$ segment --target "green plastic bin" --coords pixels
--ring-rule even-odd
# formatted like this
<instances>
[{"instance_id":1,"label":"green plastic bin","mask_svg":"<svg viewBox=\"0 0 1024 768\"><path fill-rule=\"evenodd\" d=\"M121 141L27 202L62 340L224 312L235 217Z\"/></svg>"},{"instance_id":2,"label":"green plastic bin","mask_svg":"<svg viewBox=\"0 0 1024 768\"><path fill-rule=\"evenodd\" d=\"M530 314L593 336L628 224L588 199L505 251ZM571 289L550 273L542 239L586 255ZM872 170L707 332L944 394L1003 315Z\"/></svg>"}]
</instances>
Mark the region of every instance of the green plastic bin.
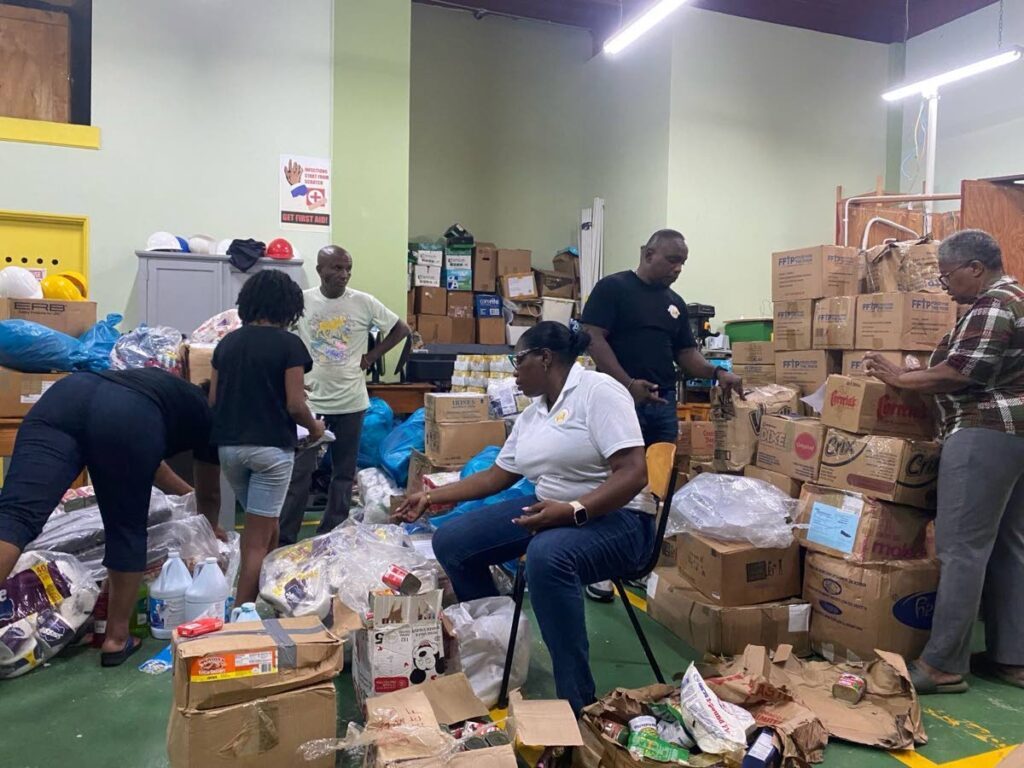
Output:
<instances>
[{"instance_id":1,"label":"green plastic bin","mask_svg":"<svg viewBox=\"0 0 1024 768\"><path fill-rule=\"evenodd\" d=\"M724 322L724 332L729 337L730 343L745 342L772 341L773 327L773 320L769 318L755 318L730 321Z\"/></svg>"}]
</instances>

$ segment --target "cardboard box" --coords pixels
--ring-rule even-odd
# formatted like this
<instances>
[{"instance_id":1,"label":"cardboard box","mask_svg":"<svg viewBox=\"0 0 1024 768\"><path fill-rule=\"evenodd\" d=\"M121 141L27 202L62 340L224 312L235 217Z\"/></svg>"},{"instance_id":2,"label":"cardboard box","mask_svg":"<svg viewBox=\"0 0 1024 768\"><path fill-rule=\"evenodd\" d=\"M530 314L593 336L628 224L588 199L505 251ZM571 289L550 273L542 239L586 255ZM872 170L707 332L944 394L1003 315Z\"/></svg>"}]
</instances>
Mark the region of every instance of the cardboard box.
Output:
<instances>
[{"instance_id":1,"label":"cardboard box","mask_svg":"<svg viewBox=\"0 0 1024 768\"><path fill-rule=\"evenodd\" d=\"M476 344L476 323L475 318L450 318L452 330L451 335L451 343L456 344Z\"/></svg>"},{"instance_id":2,"label":"cardboard box","mask_svg":"<svg viewBox=\"0 0 1024 768\"><path fill-rule=\"evenodd\" d=\"M811 550L857 562L921 559L927 557L927 528L930 516L918 509L877 500L861 494L807 483L803 487L797 508L795 535L802 545Z\"/></svg>"},{"instance_id":3,"label":"cardboard box","mask_svg":"<svg viewBox=\"0 0 1024 768\"><path fill-rule=\"evenodd\" d=\"M444 245L440 243L432 242L409 243L409 252L408 256L410 263L421 266L425 266L441 268L443 266L444 252Z\"/></svg>"},{"instance_id":4,"label":"cardboard box","mask_svg":"<svg viewBox=\"0 0 1024 768\"><path fill-rule=\"evenodd\" d=\"M479 318L490 317L502 318L502 301L499 296L492 294L474 294L474 304L475 316Z\"/></svg>"},{"instance_id":5,"label":"cardboard box","mask_svg":"<svg viewBox=\"0 0 1024 768\"><path fill-rule=\"evenodd\" d=\"M939 242L924 240L886 243L872 248L864 253L866 269L867 292L918 292L938 294L944 293L939 278L938 254Z\"/></svg>"},{"instance_id":6,"label":"cardboard box","mask_svg":"<svg viewBox=\"0 0 1024 768\"><path fill-rule=\"evenodd\" d=\"M792 498L798 498L803 484L801 481L785 475L753 465L744 466L743 475L746 477L761 480L777 488Z\"/></svg>"},{"instance_id":7,"label":"cardboard box","mask_svg":"<svg viewBox=\"0 0 1024 768\"><path fill-rule=\"evenodd\" d=\"M422 340L426 344L436 343L441 344L448 344L452 342L453 330L453 323L452 318L433 315L416 315L417 330Z\"/></svg>"},{"instance_id":8,"label":"cardboard box","mask_svg":"<svg viewBox=\"0 0 1024 768\"><path fill-rule=\"evenodd\" d=\"M930 354L919 352L879 351L883 358L899 366L909 368L928 368ZM843 352L841 375L846 376L865 376L866 374L863 369L863 360L866 350L855 350Z\"/></svg>"},{"instance_id":9,"label":"cardboard box","mask_svg":"<svg viewBox=\"0 0 1024 768\"><path fill-rule=\"evenodd\" d=\"M536 282L533 272L527 273L507 273L499 277L500 294L508 299L515 300L533 299L538 297Z\"/></svg>"},{"instance_id":10,"label":"cardboard box","mask_svg":"<svg viewBox=\"0 0 1024 768\"><path fill-rule=\"evenodd\" d=\"M474 318L474 294L463 291L452 291L447 294L447 316L460 319L470 318Z\"/></svg>"},{"instance_id":11,"label":"cardboard box","mask_svg":"<svg viewBox=\"0 0 1024 768\"><path fill-rule=\"evenodd\" d=\"M204 710L246 702L332 679L343 665L342 642L324 627L316 615L296 618L235 623L221 631L194 638L181 638L175 633L172 641L174 702L179 709ZM287 648L282 645L286 636L288 640Z\"/></svg>"},{"instance_id":12,"label":"cardboard box","mask_svg":"<svg viewBox=\"0 0 1024 768\"><path fill-rule=\"evenodd\" d=\"M506 345L506 326L503 317L477 317L476 324L477 343L484 345Z\"/></svg>"},{"instance_id":13,"label":"cardboard box","mask_svg":"<svg viewBox=\"0 0 1024 768\"><path fill-rule=\"evenodd\" d=\"M796 388L803 394L811 394L824 385L828 376L838 372L840 366L838 354L824 350L812 350L808 351L776 352L775 359L776 383Z\"/></svg>"},{"instance_id":14,"label":"cardboard box","mask_svg":"<svg viewBox=\"0 0 1024 768\"><path fill-rule=\"evenodd\" d=\"M513 325L511 324L506 326L506 341L509 346L515 346L523 335L533 325Z\"/></svg>"},{"instance_id":15,"label":"cardboard box","mask_svg":"<svg viewBox=\"0 0 1024 768\"><path fill-rule=\"evenodd\" d=\"M774 253L772 257L772 301L793 301L838 296L856 295L858 291L859 273L859 254L857 248L829 245L806 248Z\"/></svg>"},{"instance_id":16,"label":"cardboard box","mask_svg":"<svg viewBox=\"0 0 1024 768\"><path fill-rule=\"evenodd\" d=\"M723 656L741 654L748 644L764 644L774 648L780 644L792 644L796 653L806 655L810 653L809 636L810 606L802 601L777 602L751 606L723 607L707 599L674 568L658 568L649 578L647 584L648 615L697 651Z\"/></svg>"},{"instance_id":17,"label":"cardboard box","mask_svg":"<svg viewBox=\"0 0 1024 768\"><path fill-rule=\"evenodd\" d=\"M26 373L0 367L0 418L20 418L25 416L31 408L53 384L69 374L63 373Z\"/></svg>"},{"instance_id":18,"label":"cardboard box","mask_svg":"<svg viewBox=\"0 0 1024 768\"><path fill-rule=\"evenodd\" d=\"M425 453L434 462L446 464L464 464L487 446L503 446L506 436L504 422L499 420L457 424L437 424L428 420L425 425Z\"/></svg>"},{"instance_id":19,"label":"cardboard box","mask_svg":"<svg viewBox=\"0 0 1024 768\"><path fill-rule=\"evenodd\" d=\"M769 341L760 342L735 342L731 344L733 364L756 365L774 365L774 343Z\"/></svg>"},{"instance_id":20,"label":"cardboard box","mask_svg":"<svg viewBox=\"0 0 1024 768\"><path fill-rule=\"evenodd\" d=\"M409 288L429 287L440 287L442 282L442 268L437 266L410 265L411 270Z\"/></svg>"},{"instance_id":21,"label":"cardboard box","mask_svg":"<svg viewBox=\"0 0 1024 768\"><path fill-rule=\"evenodd\" d=\"M306 742L317 739L335 738L337 734L337 705L334 683L329 682L257 699L251 702L202 711L190 711L172 707L167 733L167 748L170 768L275 768L299 764L313 768L330 768L335 765L335 753L313 761L303 761L298 756L298 749Z\"/></svg>"},{"instance_id":22,"label":"cardboard box","mask_svg":"<svg viewBox=\"0 0 1024 768\"><path fill-rule=\"evenodd\" d=\"M897 561L869 564L858 564L812 552L806 559L803 598L812 605L810 638L813 649L829 660L838 662L866 660L876 657L875 648L899 654L906 659L918 659L930 634L939 577L939 563L929 560Z\"/></svg>"},{"instance_id":23,"label":"cardboard box","mask_svg":"<svg viewBox=\"0 0 1024 768\"><path fill-rule=\"evenodd\" d=\"M574 300L545 297L541 299L541 310L540 321L547 321L558 322L564 325L568 326L572 317L576 306Z\"/></svg>"},{"instance_id":24,"label":"cardboard box","mask_svg":"<svg viewBox=\"0 0 1024 768\"><path fill-rule=\"evenodd\" d=\"M460 471L464 463L448 464L435 463L419 450L413 449L410 455L409 469L406 490L409 494L423 491L422 476L443 472Z\"/></svg>"},{"instance_id":25,"label":"cardboard box","mask_svg":"<svg viewBox=\"0 0 1024 768\"><path fill-rule=\"evenodd\" d=\"M765 415L795 413L799 408L798 391L792 388L775 384L749 390L746 394L746 400L741 400L736 396L727 401L717 390L713 398L711 415L715 430L715 453L713 469L719 472L741 472L744 466L754 463L760 426Z\"/></svg>"},{"instance_id":26,"label":"cardboard box","mask_svg":"<svg viewBox=\"0 0 1024 768\"><path fill-rule=\"evenodd\" d=\"M212 357L216 344L188 344L188 363L189 381L195 384L200 384L204 381L209 381L212 376Z\"/></svg>"},{"instance_id":27,"label":"cardboard box","mask_svg":"<svg viewBox=\"0 0 1024 768\"><path fill-rule=\"evenodd\" d=\"M859 434L877 434L912 438L931 439L935 432L935 422L929 405L919 396L911 392L892 388L875 379L868 377L849 377L834 375L828 378L821 421L827 426Z\"/></svg>"},{"instance_id":28,"label":"cardboard box","mask_svg":"<svg viewBox=\"0 0 1024 768\"><path fill-rule=\"evenodd\" d=\"M677 565L686 580L717 605L740 606L786 599L800 594L800 562L799 547L796 542L784 549L763 549L746 543L724 542L693 534L683 534L677 538Z\"/></svg>"},{"instance_id":29,"label":"cardboard box","mask_svg":"<svg viewBox=\"0 0 1024 768\"><path fill-rule=\"evenodd\" d=\"M936 505L940 444L932 441L913 441L900 438L869 435L857 435L832 428L826 434L818 479L821 485L864 493L875 498L932 510Z\"/></svg>"},{"instance_id":30,"label":"cardboard box","mask_svg":"<svg viewBox=\"0 0 1024 768\"><path fill-rule=\"evenodd\" d=\"M530 250L516 249L497 249L497 276L500 277L509 274L522 274L531 272L532 267L531 262L532 253Z\"/></svg>"},{"instance_id":31,"label":"cardboard box","mask_svg":"<svg viewBox=\"0 0 1024 768\"><path fill-rule=\"evenodd\" d=\"M945 334L952 329L956 321L956 304L950 296L922 293L878 293L859 296L856 320L856 348L861 349L932 351Z\"/></svg>"},{"instance_id":32,"label":"cardboard box","mask_svg":"<svg viewBox=\"0 0 1024 768\"><path fill-rule=\"evenodd\" d=\"M472 291L473 282L472 277L472 253L448 253L445 258L444 281L446 289L450 291Z\"/></svg>"},{"instance_id":33,"label":"cardboard box","mask_svg":"<svg viewBox=\"0 0 1024 768\"><path fill-rule=\"evenodd\" d=\"M578 282L580 274L579 267L579 256L567 251L561 251L553 257L553 266L555 271L565 274L572 275Z\"/></svg>"},{"instance_id":34,"label":"cardboard box","mask_svg":"<svg viewBox=\"0 0 1024 768\"><path fill-rule=\"evenodd\" d=\"M811 350L814 307L814 302L810 300L797 301L775 302L773 325L774 348L776 352L784 351Z\"/></svg>"},{"instance_id":35,"label":"cardboard box","mask_svg":"<svg viewBox=\"0 0 1024 768\"><path fill-rule=\"evenodd\" d=\"M447 291L442 288L419 287L414 289L414 307L416 315L448 316Z\"/></svg>"},{"instance_id":36,"label":"cardboard box","mask_svg":"<svg viewBox=\"0 0 1024 768\"><path fill-rule=\"evenodd\" d=\"M814 302L813 336L812 343L813 349L834 349L849 350L855 347L856 314L857 296L843 296L819 299Z\"/></svg>"},{"instance_id":37,"label":"cardboard box","mask_svg":"<svg viewBox=\"0 0 1024 768\"><path fill-rule=\"evenodd\" d=\"M407 299L406 314L407 322L413 320L415 313L415 290L411 288L407 292Z\"/></svg>"},{"instance_id":38,"label":"cardboard box","mask_svg":"<svg viewBox=\"0 0 1024 768\"><path fill-rule=\"evenodd\" d=\"M427 393L424 398L425 412L425 419L438 424L452 424L485 421L489 418L489 402L487 396L482 394L432 393Z\"/></svg>"},{"instance_id":39,"label":"cardboard box","mask_svg":"<svg viewBox=\"0 0 1024 768\"><path fill-rule=\"evenodd\" d=\"M82 335L97 322L97 303L92 301L69 301L45 299L0 299L0 320L19 319L34 322L76 338Z\"/></svg>"},{"instance_id":40,"label":"cardboard box","mask_svg":"<svg viewBox=\"0 0 1024 768\"><path fill-rule=\"evenodd\" d=\"M818 478L819 466L821 459L825 428L818 419L791 415L766 415L762 420L758 441L756 464L762 468L804 481L814 481Z\"/></svg>"},{"instance_id":41,"label":"cardboard box","mask_svg":"<svg viewBox=\"0 0 1024 768\"><path fill-rule=\"evenodd\" d=\"M473 291L492 293L496 292L497 270L497 247L491 243L477 242L474 248L472 264Z\"/></svg>"},{"instance_id":42,"label":"cardboard box","mask_svg":"<svg viewBox=\"0 0 1024 768\"><path fill-rule=\"evenodd\" d=\"M777 370L775 364L739 364L733 363L733 373L741 378L745 387L763 387L763 386L776 383Z\"/></svg>"},{"instance_id":43,"label":"cardboard box","mask_svg":"<svg viewBox=\"0 0 1024 768\"><path fill-rule=\"evenodd\" d=\"M534 272L540 297L547 297L569 299L575 299L578 295L577 281L573 276L554 271L535 269Z\"/></svg>"},{"instance_id":44,"label":"cardboard box","mask_svg":"<svg viewBox=\"0 0 1024 768\"><path fill-rule=\"evenodd\" d=\"M714 456L715 440L715 425L711 422L679 421L677 443L677 455L705 459L710 459Z\"/></svg>"}]
</instances>

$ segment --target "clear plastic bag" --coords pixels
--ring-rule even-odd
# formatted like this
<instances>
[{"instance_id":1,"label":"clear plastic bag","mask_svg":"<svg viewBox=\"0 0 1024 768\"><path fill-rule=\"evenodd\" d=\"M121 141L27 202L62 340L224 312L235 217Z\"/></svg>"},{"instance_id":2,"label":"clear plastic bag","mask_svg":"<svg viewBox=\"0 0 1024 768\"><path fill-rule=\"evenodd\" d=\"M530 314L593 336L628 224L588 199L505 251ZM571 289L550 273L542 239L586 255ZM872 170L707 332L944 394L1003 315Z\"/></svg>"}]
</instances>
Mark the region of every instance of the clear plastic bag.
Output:
<instances>
[{"instance_id":1,"label":"clear plastic bag","mask_svg":"<svg viewBox=\"0 0 1024 768\"><path fill-rule=\"evenodd\" d=\"M358 471L356 477L359 492L363 510L363 522L374 524L385 524L390 522L390 502L392 496L402 495L402 491L394 484L388 474L377 468L373 467Z\"/></svg>"},{"instance_id":2,"label":"clear plastic bag","mask_svg":"<svg viewBox=\"0 0 1024 768\"><path fill-rule=\"evenodd\" d=\"M783 548L793 543L792 527L789 521L795 513L797 502L773 486L761 480L732 475L701 473L675 493L671 504L666 536L686 532L702 534L725 541L748 542L758 547Z\"/></svg>"},{"instance_id":3,"label":"clear plastic bag","mask_svg":"<svg viewBox=\"0 0 1024 768\"><path fill-rule=\"evenodd\" d=\"M189 342L197 344L216 344L229 333L240 328L242 324L236 308L230 308L204 321L189 337Z\"/></svg>"},{"instance_id":4,"label":"clear plastic bag","mask_svg":"<svg viewBox=\"0 0 1024 768\"><path fill-rule=\"evenodd\" d=\"M405 768L427 768L448 763L459 749L459 743L450 733L446 733L436 726L413 725L392 708L371 710L366 727L349 722L344 738L325 738L312 740L301 745L298 751L305 761L321 760L339 751L345 754L345 765L365 765L365 756L372 747L377 756L372 764L386 768L397 764L388 757L393 754Z\"/></svg>"},{"instance_id":5,"label":"clear plastic bag","mask_svg":"<svg viewBox=\"0 0 1024 768\"><path fill-rule=\"evenodd\" d=\"M514 609L514 601L509 597L489 597L457 604L444 610L444 614L450 621L455 642L454 653L456 669L462 671L467 677L474 692L488 708L494 707L498 699ZM526 682L529 668L530 626L525 616L521 616L517 630L516 643L510 679L510 689L521 688Z\"/></svg>"},{"instance_id":6,"label":"clear plastic bag","mask_svg":"<svg viewBox=\"0 0 1024 768\"><path fill-rule=\"evenodd\" d=\"M157 367L182 377L184 371L183 336L179 330L165 326L157 326L151 327L143 325L119 338L110 353L110 367L114 370L121 370L151 367Z\"/></svg>"},{"instance_id":7,"label":"clear plastic bag","mask_svg":"<svg viewBox=\"0 0 1024 768\"><path fill-rule=\"evenodd\" d=\"M20 676L40 665L57 654L74 639L90 617L100 590L85 567L72 555L56 552L32 551L21 554L9 578L0 585L0 679Z\"/></svg>"},{"instance_id":8,"label":"clear plastic bag","mask_svg":"<svg viewBox=\"0 0 1024 768\"><path fill-rule=\"evenodd\" d=\"M395 427L380 443L380 465L392 478L399 487L405 487L407 483L409 462L412 450L424 450L425 409L421 408L410 415L408 419Z\"/></svg>"},{"instance_id":9,"label":"clear plastic bag","mask_svg":"<svg viewBox=\"0 0 1024 768\"><path fill-rule=\"evenodd\" d=\"M357 458L357 465L360 469L378 466L380 459L380 447L382 442L394 428L394 415L390 406L383 400L379 398L370 398L369 406L364 415Z\"/></svg>"}]
</instances>

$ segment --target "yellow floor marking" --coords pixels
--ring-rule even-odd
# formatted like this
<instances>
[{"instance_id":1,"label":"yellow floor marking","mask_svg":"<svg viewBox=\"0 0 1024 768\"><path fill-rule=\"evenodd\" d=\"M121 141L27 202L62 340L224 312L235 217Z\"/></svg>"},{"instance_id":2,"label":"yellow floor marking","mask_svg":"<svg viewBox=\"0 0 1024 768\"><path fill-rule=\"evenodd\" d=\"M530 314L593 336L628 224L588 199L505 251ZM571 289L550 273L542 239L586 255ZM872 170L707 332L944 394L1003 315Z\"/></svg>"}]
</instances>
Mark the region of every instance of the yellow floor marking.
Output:
<instances>
[{"instance_id":1,"label":"yellow floor marking","mask_svg":"<svg viewBox=\"0 0 1024 768\"><path fill-rule=\"evenodd\" d=\"M1000 749L1013 746L993 733L988 729L981 725L968 720L962 720L954 717L945 712L926 706L924 713L966 733L970 736L996 749Z\"/></svg>"},{"instance_id":2,"label":"yellow floor marking","mask_svg":"<svg viewBox=\"0 0 1024 768\"><path fill-rule=\"evenodd\" d=\"M906 751L892 751L888 753L889 755L910 768L937 768L937 764L917 752L908 750Z\"/></svg>"},{"instance_id":3,"label":"yellow floor marking","mask_svg":"<svg viewBox=\"0 0 1024 768\"><path fill-rule=\"evenodd\" d=\"M646 613L647 611L647 600L639 596L627 589L626 593L630 603L639 610ZM613 587L613 591L617 594L617 590Z\"/></svg>"},{"instance_id":4,"label":"yellow floor marking","mask_svg":"<svg viewBox=\"0 0 1024 768\"><path fill-rule=\"evenodd\" d=\"M955 761L944 763L941 768L994 768L1011 752L1017 747L1010 746L1005 748L960 759Z\"/></svg>"}]
</instances>

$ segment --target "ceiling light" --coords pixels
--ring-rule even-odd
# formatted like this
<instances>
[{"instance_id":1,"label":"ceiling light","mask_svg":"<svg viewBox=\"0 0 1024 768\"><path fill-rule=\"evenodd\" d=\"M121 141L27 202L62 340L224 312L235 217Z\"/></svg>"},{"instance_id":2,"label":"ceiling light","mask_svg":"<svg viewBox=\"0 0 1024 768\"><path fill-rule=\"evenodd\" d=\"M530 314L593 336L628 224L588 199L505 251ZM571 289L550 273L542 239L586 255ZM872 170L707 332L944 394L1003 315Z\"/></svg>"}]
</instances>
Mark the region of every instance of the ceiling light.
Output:
<instances>
[{"instance_id":1,"label":"ceiling light","mask_svg":"<svg viewBox=\"0 0 1024 768\"><path fill-rule=\"evenodd\" d=\"M927 97L936 94L939 87L1019 60L1024 52L1018 45L1002 53L921 81L897 88L883 94L882 99L892 102L917 94Z\"/></svg>"},{"instance_id":2,"label":"ceiling light","mask_svg":"<svg viewBox=\"0 0 1024 768\"><path fill-rule=\"evenodd\" d=\"M650 9L606 41L603 48L604 52L611 55L618 54L629 45L655 26L686 2L686 0L660 0L650 8Z\"/></svg>"}]
</instances>

